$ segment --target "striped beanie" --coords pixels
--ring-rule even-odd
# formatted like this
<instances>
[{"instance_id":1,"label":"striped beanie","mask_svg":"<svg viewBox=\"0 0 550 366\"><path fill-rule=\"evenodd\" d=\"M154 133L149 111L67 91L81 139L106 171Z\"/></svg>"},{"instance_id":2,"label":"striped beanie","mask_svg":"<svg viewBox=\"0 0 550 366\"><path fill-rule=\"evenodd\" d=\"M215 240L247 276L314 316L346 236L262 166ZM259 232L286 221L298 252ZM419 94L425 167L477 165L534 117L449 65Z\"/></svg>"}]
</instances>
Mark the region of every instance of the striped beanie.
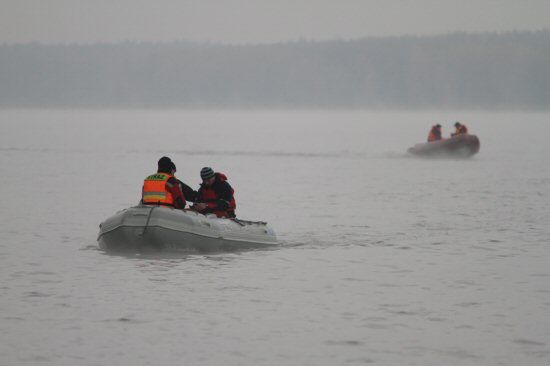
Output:
<instances>
[{"instance_id":1,"label":"striped beanie","mask_svg":"<svg viewBox=\"0 0 550 366\"><path fill-rule=\"evenodd\" d=\"M212 168L208 167L205 167L201 169L200 175L202 180L206 180L212 178L215 174Z\"/></svg>"}]
</instances>

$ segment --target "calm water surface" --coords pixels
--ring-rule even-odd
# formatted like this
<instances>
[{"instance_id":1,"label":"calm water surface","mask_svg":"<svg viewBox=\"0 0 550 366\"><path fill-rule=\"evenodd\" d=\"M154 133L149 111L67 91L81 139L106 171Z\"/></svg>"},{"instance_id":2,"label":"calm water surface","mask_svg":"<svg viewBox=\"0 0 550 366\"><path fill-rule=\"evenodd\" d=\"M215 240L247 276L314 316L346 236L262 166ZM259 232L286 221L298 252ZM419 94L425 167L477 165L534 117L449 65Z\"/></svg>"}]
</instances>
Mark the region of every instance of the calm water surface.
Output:
<instances>
[{"instance_id":1,"label":"calm water surface","mask_svg":"<svg viewBox=\"0 0 550 366\"><path fill-rule=\"evenodd\" d=\"M0 209L0 365L11 365L549 365L550 348L550 113L494 113L321 111L301 112L259 111L30 111L4 110L0 112L0 179L2 198ZM200 168L207 165L227 174L236 191L239 218L268 221L277 232L282 244L275 249L213 254L166 254L154 256L110 255L99 251L95 242L99 223L113 213L139 201L142 179L156 169L156 162L161 155L169 155L177 164L179 178L197 188ZM469 160L419 159L406 155L406 148L425 139L431 124L442 123L446 136L456 119L463 121L481 140L481 152Z\"/></svg>"}]
</instances>

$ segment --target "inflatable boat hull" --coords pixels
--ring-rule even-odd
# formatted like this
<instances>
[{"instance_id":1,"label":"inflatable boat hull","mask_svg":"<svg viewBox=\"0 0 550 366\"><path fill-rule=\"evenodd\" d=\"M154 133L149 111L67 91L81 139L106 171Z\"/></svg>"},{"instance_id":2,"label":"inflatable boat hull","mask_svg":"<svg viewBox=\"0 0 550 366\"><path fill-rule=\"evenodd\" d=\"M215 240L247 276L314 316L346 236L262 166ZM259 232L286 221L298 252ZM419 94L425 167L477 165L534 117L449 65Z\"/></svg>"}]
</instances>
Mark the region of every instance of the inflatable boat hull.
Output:
<instances>
[{"instance_id":1,"label":"inflatable boat hull","mask_svg":"<svg viewBox=\"0 0 550 366\"><path fill-rule=\"evenodd\" d=\"M258 248L276 245L277 241L274 231L265 222L253 222L234 219L217 218L213 215L204 215L191 211L184 211L162 206L151 206L139 205L118 212L100 224L98 243L100 248L107 251L134 251L138 252L161 251L219 251Z\"/></svg>"},{"instance_id":2,"label":"inflatable boat hull","mask_svg":"<svg viewBox=\"0 0 550 366\"><path fill-rule=\"evenodd\" d=\"M441 140L417 144L407 150L410 153L419 156L442 156L465 157L471 156L477 153L480 148L480 143L477 135L463 134L461 135L455 136L448 139L443 139Z\"/></svg>"}]
</instances>

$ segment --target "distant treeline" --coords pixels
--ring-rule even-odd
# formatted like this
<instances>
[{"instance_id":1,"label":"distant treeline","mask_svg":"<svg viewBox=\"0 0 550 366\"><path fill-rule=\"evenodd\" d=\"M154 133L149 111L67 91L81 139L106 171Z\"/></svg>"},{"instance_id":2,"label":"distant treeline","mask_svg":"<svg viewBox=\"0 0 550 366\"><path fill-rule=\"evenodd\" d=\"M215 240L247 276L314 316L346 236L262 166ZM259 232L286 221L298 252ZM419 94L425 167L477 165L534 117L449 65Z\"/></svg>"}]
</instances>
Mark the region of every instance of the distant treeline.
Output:
<instances>
[{"instance_id":1,"label":"distant treeline","mask_svg":"<svg viewBox=\"0 0 550 366\"><path fill-rule=\"evenodd\" d=\"M400 37L368 38L350 41L298 42L263 45L240 45L196 44L185 42L163 43L131 43L80 45L50 45L32 44L0 46L0 106L9 107L190 107L329 108L522 108L547 109L550 105L550 31L476 34L459 33L427 37L404 36Z\"/></svg>"}]
</instances>

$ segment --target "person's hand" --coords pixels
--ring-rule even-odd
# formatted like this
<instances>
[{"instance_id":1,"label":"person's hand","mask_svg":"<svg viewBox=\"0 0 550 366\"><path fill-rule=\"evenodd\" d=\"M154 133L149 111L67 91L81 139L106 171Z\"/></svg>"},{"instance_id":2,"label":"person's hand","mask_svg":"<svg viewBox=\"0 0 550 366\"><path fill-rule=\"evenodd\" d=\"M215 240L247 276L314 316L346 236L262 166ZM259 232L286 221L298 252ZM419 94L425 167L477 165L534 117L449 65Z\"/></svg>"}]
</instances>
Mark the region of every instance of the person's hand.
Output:
<instances>
[{"instance_id":1,"label":"person's hand","mask_svg":"<svg viewBox=\"0 0 550 366\"><path fill-rule=\"evenodd\" d=\"M207 207L208 206L204 203L196 203L194 206L195 209L199 211L205 210Z\"/></svg>"}]
</instances>

